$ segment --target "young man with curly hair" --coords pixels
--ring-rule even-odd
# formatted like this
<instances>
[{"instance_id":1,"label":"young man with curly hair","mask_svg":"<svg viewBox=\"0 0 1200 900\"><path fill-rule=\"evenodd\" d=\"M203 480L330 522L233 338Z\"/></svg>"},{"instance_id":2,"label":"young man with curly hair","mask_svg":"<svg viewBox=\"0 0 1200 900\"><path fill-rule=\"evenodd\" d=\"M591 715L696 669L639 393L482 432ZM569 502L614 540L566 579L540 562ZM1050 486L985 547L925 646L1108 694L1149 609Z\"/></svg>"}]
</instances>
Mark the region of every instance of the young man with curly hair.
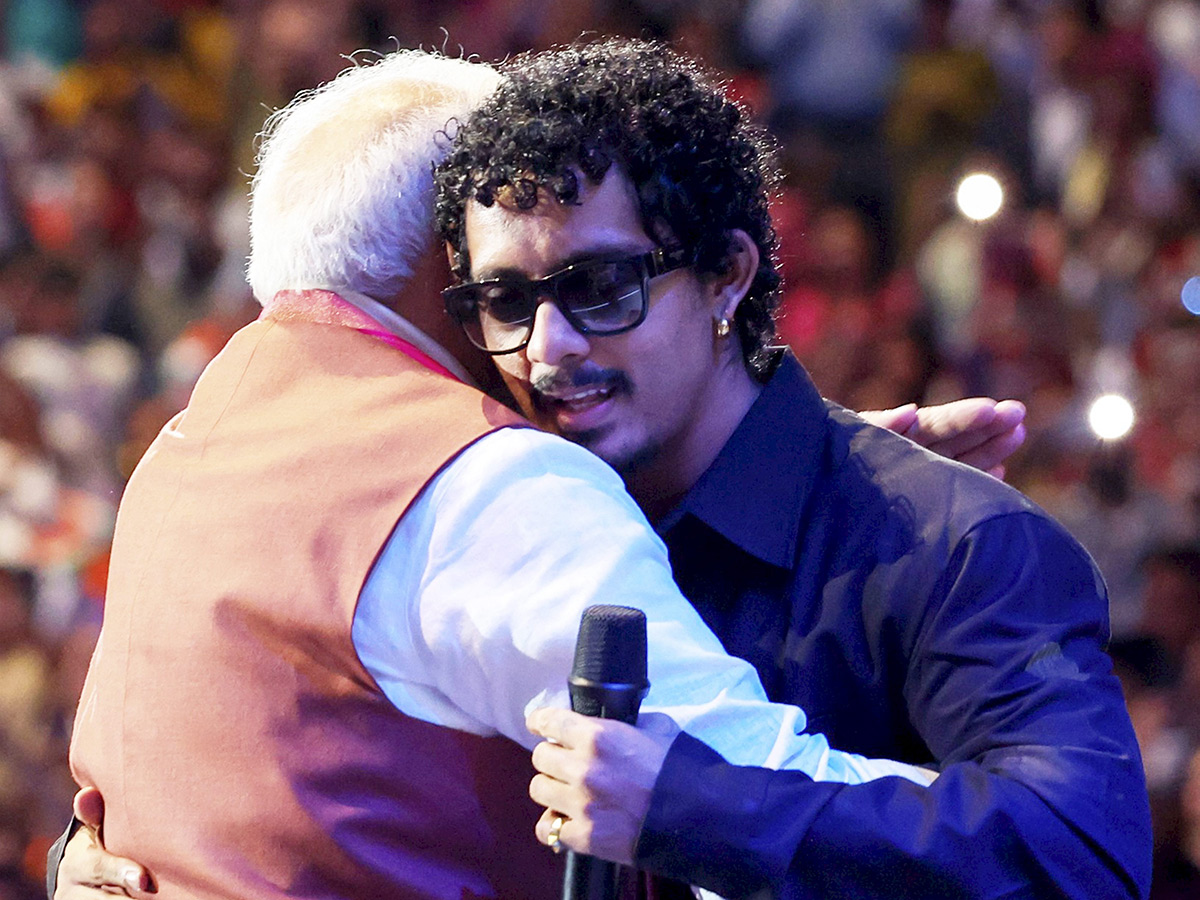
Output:
<instances>
[{"instance_id":1,"label":"young man with curly hair","mask_svg":"<svg viewBox=\"0 0 1200 900\"><path fill-rule=\"evenodd\" d=\"M801 775L733 766L685 733L672 739L551 709L532 714L529 725L549 741L536 748L532 795L546 808L537 830L543 840L644 867L732 897L763 889L785 897L1143 897L1148 889L1150 847L1147 802L1136 743L1106 654L1107 612L1103 584L1087 553L1041 510L997 480L947 462L822 400L796 359L769 350L776 293L775 240L768 218L769 153L760 135L694 64L659 46L620 39L525 56L506 65L504 84L466 121L438 175L438 215L460 283L445 292L447 307L476 346L491 354L527 418L592 450L616 468L667 544L680 586L730 652L752 661L772 698L799 705L836 746L936 767L941 774L929 789L891 778L858 785L819 784Z\"/></svg>"}]
</instances>

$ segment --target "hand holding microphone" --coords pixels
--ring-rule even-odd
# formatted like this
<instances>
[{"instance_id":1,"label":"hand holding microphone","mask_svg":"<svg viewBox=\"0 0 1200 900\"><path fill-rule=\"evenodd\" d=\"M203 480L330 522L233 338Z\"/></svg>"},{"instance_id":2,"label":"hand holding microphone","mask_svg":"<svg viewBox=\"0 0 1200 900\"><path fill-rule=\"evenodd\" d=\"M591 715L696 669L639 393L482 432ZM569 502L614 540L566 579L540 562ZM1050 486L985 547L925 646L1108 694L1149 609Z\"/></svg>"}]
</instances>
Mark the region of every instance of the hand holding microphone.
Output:
<instances>
[{"instance_id":1,"label":"hand holding microphone","mask_svg":"<svg viewBox=\"0 0 1200 900\"><path fill-rule=\"evenodd\" d=\"M617 866L593 857L630 863L634 845L649 803L651 790L676 730L667 717L653 717L651 730L629 727L637 720L639 707L648 687L646 676L646 627L643 613L626 607L596 606L584 611L569 685L574 712L545 708L531 713L526 723L532 732L548 739L535 748L532 761L539 772L531 784L530 795L546 808L537 826L538 839L550 844L551 825L560 817L558 836L564 846L580 851L580 855L568 858L564 898L597 900L615 895Z\"/></svg>"}]
</instances>

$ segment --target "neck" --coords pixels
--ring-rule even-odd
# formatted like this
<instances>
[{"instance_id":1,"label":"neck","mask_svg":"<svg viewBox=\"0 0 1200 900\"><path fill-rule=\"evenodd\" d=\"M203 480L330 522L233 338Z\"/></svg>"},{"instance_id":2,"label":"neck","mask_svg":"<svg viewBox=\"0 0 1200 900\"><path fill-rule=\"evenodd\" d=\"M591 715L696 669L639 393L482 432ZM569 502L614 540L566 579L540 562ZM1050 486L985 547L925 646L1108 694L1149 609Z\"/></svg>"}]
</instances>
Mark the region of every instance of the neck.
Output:
<instances>
[{"instance_id":1,"label":"neck","mask_svg":"<svg viewBox=\"0 0 1200 900\"><path fill-rule=\"evenodd\" d=\"M762 387L748 372L740 355L730 355L722 360L710 388L697 397L693 405L692 426L663 446L655 449L653 456L645 461L635 462L622 474L628 490L651 522L657 522L679 502L712 464L761 393Z\"/></svg>"}]
</instances>

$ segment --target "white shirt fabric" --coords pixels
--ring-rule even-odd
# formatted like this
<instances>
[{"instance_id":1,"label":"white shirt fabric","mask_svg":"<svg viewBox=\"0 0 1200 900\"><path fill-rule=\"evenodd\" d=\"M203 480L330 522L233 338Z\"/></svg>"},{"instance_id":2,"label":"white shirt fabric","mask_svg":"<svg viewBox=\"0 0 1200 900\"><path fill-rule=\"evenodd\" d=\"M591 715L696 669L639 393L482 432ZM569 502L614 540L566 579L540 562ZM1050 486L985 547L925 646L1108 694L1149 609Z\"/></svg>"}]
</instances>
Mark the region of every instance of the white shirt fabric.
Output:
<instances>
[{"instance_id":1,"label":"white shirt fabric","mask_svg":"<svg viewBox=\"0 0 1200 900\"><path fill-rule=\"evenodd\" d=\"M646 613L651 687L641 711L662 713L735 764L799 769L817 780L855 783L886 775L899 775L925 785L930 774L909 765L832 751L823 735L804 733L805 715L799 708L768 702L753 667L728 655L673 582L666 549L610 467L589 452L558 437L527 428L505 428L484 437L462 452L428 483L398 523L363 587L351 630L361 662L398 710L425 721L481 735L502 734L530 749L539 741L524 726L525 713L540 706L570 707L566 684L582 612L595 603L637 607ZM368 298L346 297L386 326ZM427 338L418 345L430 352Z\"/></svg>"}]
</instances>

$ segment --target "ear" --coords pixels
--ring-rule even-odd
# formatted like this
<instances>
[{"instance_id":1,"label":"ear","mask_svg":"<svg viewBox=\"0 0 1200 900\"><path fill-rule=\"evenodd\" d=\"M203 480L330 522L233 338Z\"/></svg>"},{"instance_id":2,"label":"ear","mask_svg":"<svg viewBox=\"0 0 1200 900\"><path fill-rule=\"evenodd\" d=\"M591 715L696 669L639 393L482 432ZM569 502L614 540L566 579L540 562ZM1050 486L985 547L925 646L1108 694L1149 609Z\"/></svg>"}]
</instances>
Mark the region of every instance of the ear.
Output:
<instances>
[{"instance_id":1,"label":"ear","mask_svg":"<svg viewBox=\"0 0 1200 900\"><path fill-rule=\"evenodd\" d=\"M746 232L740 229L733 229L728 234L728 251L724 270L710 277L709 281L712 303L711 310L714 321L724 319L733 320L738 307L748 291L758 270L760 255L757 245Z\"/></svg>"},{"instance_id":2,"label":"ear","mask_svg":"<svg viewBox=\"0 0 1200 900\"><path fill-rule=\"evenodd\" d=\"M452 277L457 278L458 267L460 262L460 255L455 248L453 244L447 241L444 246Z\"/></svg>"}]
</instances>

